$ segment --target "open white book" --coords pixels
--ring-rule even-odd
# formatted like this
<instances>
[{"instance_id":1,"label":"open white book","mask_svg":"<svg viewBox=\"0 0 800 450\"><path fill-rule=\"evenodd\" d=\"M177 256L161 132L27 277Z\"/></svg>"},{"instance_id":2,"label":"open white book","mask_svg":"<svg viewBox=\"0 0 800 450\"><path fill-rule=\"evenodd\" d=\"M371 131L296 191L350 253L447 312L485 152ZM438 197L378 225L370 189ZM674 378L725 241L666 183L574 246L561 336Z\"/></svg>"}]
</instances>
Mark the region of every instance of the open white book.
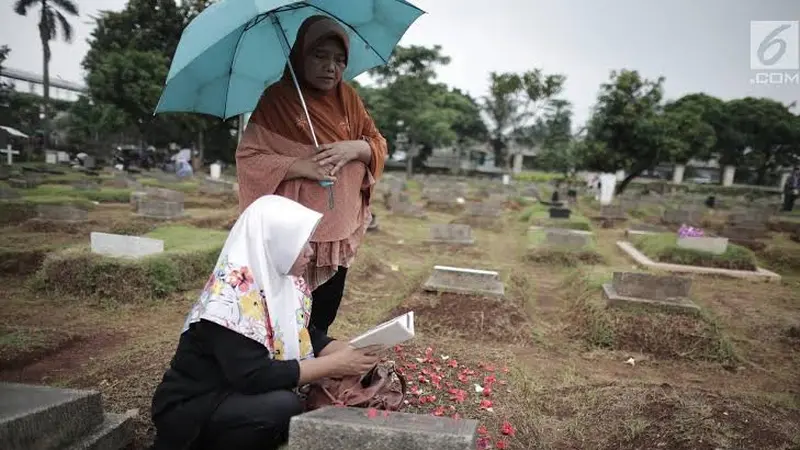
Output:
<instances>
[{"instance_id":1,"label":"open white book","mask_svg":"<svg viewBox=\"0 0 800 450\"><path fill-rule=\"evenodd\" d=\"M381 324L361 335L351 340L350 343L354 348L361 348L373 345L381 345L389 347L402 343L414 337L414 313L411 311L403 315Z\"/></svg>"}]
</instances>

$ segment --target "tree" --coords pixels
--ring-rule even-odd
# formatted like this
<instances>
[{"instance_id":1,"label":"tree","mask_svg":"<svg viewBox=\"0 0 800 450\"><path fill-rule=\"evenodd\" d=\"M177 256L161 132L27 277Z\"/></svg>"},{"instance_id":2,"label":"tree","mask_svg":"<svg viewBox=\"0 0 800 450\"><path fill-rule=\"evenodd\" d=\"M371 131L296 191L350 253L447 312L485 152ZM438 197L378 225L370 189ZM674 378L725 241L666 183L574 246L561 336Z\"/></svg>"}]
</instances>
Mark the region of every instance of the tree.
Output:
<instances>
[{"instance_id":1,"label":"tree","mask_svg":"<svg viewBox=\"0 0 800 450\"><path fill-rule=\"evenodd\" d=\"M95 155L102 155L103 150L110 150L115 142L110 138L116 138L118 143L122 139L119 133L124 133L129 123L126 119L126 115L114 106L106 103L96 103L87 96L82 96L71 105L68 113L66 125L68 142L75 146L94 148Z\"/></svg>"},{"instance_id":2,"label":"tree","mask_svg":"<svg viewBox=\"0 0 800 450\"><path fill-rule=\"evenodd\" d=\"M545 75L539 68L521 74L511 73L491 73L489 93L483 100L483 109L492 126L490 134L491 144L494 151L496 164L505 159L506 167L510 167L510 159L507 151L509 142L512 136L519 133L520 129L531 122L535 122L539 112L549 104L562 91L566 78L559 74Z\"/></svg>"},{"instance_id":3,"label":"tree","mask_svg":"<svg viewBox=\"0 0 800 450\"><path fill-rule=\"evenodd\" d=\"M395 150L395 141L398 133L404 132L412 145L420 146L421 150L416 160L418 164L423 162L435 147L454 144L465 145L470 141L480 141L486 138L486 129L481 119L478 106L474 99L460 91L435 82L436 66L449 63L450 58L442 54L439 46L429 47L411 46L397 48L389 64L373 69L370 73L376 81L376 87L365 87L355 84L366 106L389 143L391 153Z\"/></svg>"},{"instance_id":4,"label":"tree","mask_svg":"<svg viewBox=\"0 0 800 450\"><path fill-rule=\"evenodd\" d=\"M71 42L73 33L72 27L65 14L77 17L79 14L77 4L71 0L17 0L14 6L15 13L25 17L29 11L39 4L40 16L38 25L43 51L43 111L45 123L49 118L49 64L51 57L50 42L58 37L59 31L66 42Z\"/></svg>"},{"instance_id":5,"label":"tree","mask_svg":"<svg viewBox=\"0 0 800 450\"><path fill-rule=\"evenodd\" d=\"M587 141L580 146L580 150L583 162L588 169L604 172L614 172L621 169L625 170L627 176L618 187L618 192L622 192L632 180L646 170L654 168L658 163L671 159L671 151L680 146L676 136L670 132L675 128L671 117L664 115L661 103L663 95L663 77L656 80L648 80L641 77L637 71L623 70L612 72L609 82L602 84L597 102L587 128Z\"/></svg>"},{"instance_id":6,"label":"tree","mask_svg":"<svg viewBox=\"0 0 800 450\"><path fill-rule=\"evenodd\" d=\"M13 87L10 83L4 81L0 81L0 108L5 109L9 107L9 102ZM10 51L9 47L6 45L2 45L4 46L0 46L0 71L2 70L3 64L7 58Z\"/></svg>"},{"instance_id":7,"label":"tree","mask_svg":"<svg viewBox=\"0 0 800 450\"><path fill-rule=\"evenodd\" d=\"M554 99L546 109L542 117L537 119L536 124L524 130L522 137L516 139L530 146L538 147L537 164L542 170L557 171L567 176L576 168L578 162L576 154L577 148L572 135L572 106L568 101L560 99Z\"/></svg>"},{"instance_id":8,"label":"tree","mask_svg":"<svg viewBox=\"0 0 800 450\"><path fill-rule=\"evenodd\" d=\"M704 111L703 105L695 102L678 100L665 106L666 123L668 127L667 133L680 138L672 141L675 147L670 150L670 163L686 165L690 159L707 160L711 159L717 141L715 129L703 119Z\"/></svg>"}]
</instances>

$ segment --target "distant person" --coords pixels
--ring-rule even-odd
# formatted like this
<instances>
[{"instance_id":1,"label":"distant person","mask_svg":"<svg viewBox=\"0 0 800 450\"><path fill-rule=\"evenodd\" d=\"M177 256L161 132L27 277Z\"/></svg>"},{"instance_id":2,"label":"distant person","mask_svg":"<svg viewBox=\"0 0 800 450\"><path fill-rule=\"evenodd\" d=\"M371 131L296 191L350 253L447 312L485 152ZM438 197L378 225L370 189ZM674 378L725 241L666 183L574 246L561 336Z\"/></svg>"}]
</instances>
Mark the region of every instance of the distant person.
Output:
<instances>
[{"instance_id":1,"label":"distant person","mask_svg":"<svg viewBox=\"0 0 800 450\"><path fill-rule=\"evenodd\" d=\"M784 201L782 211L789 212L793 211L794 204L797 198L800 194L800 168L796 165L793 169L784 186Z\"/></svg>"},{"instance_id":2,"label":"distant person","mask_svg":"<svg viewBox=\"0 0 800 450\"><path fill-rule=\"evenodd\" d=\"M311 239L314 256L306 269L305 276L313 292L312 322L320 332L326 333L336 317L345 287L346 276L371 221L370 205L374 185L382 173L387 155L387 144L370 117L356 91L341 79L347 67L350 47L347 33L336 21L324 16L311 16L301 25L290 53L289 61L297 76L320 148L315 148L309 124L287 65L282 78L265 90L246 128L236 154L240 210L244 210L251 202L263 195L275 194L287 197L323 214L321 222ZM333 181L333 208L329 208L329 189L320 185L320 181Z\"/></svg>"},{"instance_id":3,"label":"distant person","mask_svg":"<svg viewBox=\"0 0 800 450\"><path fill-rule=\"evenodd\" d=\"M378 361L377 348L354 349L344 341L333 340L310 324L311 292L301 276L313 252L308 242L323 215L283 197L271 195L256 199L241 215L231 230L205 288L187 316L174 357L155 392L152 403L152 418L157 432L153 450L272 450L286 442L291 417L303 413L304 406L298 394L298 388L318 379L366 374Z\"/></svg>"}]
</instances>

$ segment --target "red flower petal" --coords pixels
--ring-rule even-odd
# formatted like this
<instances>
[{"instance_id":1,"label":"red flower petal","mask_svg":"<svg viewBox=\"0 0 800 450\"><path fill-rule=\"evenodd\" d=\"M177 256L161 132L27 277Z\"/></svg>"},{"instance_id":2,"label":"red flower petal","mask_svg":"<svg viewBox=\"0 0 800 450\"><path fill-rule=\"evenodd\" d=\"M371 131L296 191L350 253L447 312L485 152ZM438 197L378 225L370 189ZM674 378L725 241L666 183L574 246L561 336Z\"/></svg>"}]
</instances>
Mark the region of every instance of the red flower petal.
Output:
<instances>
[{"instance_id":1,"label":"red flower petal","mask_svg":"<svg viewBox=\"0 0 800 450\"><path fill-rule=\"evenodd\" d=\"M477 432L479 436L486 436L488 435L488 431L484 425L480 425L477 429Z\"/></svg>"},{"instance_id":2,"label":"red flower petal","mask_svg":"<svg viewBox=\"0 0 800 450\"><path fill-rule=\"evenodd\" d=\"M437 406L434 410L432 414L435 416L440 417L445 415L445 408L442 406Z\"/></svg>"},{"instance_id":3,"label":"red flower petal","mask_svg":"<svg viewBox=\"0 0 800 450\"><path fill-rule=\"evenodd\" d=\"M504 435L511 436L511 437L515 436L515 430L511 423L505 420L501 426L501 433Z\"/></svg>"},{"instance_id":4,"label":"red flower petal","mask_svg":"<svg viewBox=\"0 0 800 450\"><path fill-rule=\"evenodd\" d=\"M486 399L482 400L481 399L480 406L483 410L484 409L492 408L493 404L494 403L490 400Z\"/></svg>"},{"instance_id":5,"label":"red flower petal","mask_svg":"<svg viewBox=\"0 0 800 450\"><path fill-rule=\"evenodd\" d=\"M450 359L447 363L448 366L452 368L456 368L458 367L458 363L457 360L453 359Z\"/></svg>"},{"instance_id":6,"label":"red flower petal","mask_svg":"<svg viewBox=\"0 0 800 450\"><path fill-rule=\"evenodd\" d=\"M508 444L503 440L498 440L495 445L497 449L506 449L508 448Z\"/></svg>"},{"instance_id":7,"label":"red flower petal","mask_svg":"<svg viewBox=\"0 0 800 450\"><path fill-rule=\"evenodd\" d=\"M480 450L484 450L489 449L491 445L491 441L490 438L486 437L479 437L476 443L476 448Z\"/></svg>"},{"instance_id":8,"label":"red flower petal","mask_svg":"<svg viewBox=\"0 0 800 450\"><path fill-rule=\"evenodd\" d=\"M367 414L368 418L372 419L378 416L378 410L374 408L369 408L367 412Z\"/></svg>"}]
</instances>

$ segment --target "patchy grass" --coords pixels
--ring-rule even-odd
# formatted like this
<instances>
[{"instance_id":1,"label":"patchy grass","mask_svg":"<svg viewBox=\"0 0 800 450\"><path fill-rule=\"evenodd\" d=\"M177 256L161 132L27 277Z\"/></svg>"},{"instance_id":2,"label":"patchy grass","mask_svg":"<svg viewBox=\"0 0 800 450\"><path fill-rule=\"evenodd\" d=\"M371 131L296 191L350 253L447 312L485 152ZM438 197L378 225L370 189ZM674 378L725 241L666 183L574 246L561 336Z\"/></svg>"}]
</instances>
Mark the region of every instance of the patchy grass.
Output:
<instances>
[{"instance_id":1,"label":"patchy grass","mask_svg":"<svg viewBox=\"0 0 800 450\"><path fill-rule=\"evenodd\" d=\"M59 330L8 326L0 326L0 371L17 369L55 352L76 341L77 337Z\"/></svg>"},{"instance_id":2,"label":"patchy grass","mask_svg":"<svg viewBox=\"0 0 800 450\"><path fill-rule=\"evenodd\" d=\"M778 236L765 248L757 253L759 259L764 262L764 265L772 270L775 270L781 273L788 274L795 273L800 274L800 243L794 242L789 238Z\"/></svg>"},{"instance_id":3,"label":"patchy grass","mask_svg":"<svg viewBox=\"0 0 800 450\"><path fill-rule=\"evenodd\" d=\"M795 389L800 362L797 346L800 341L800 282L755 283L745 280L698 277L693 280L692 297L704 313L692 321L648 313L623 315L605 308L599 286L615 271L633 270L630 262L614 247L620 231L596 229L594 247L606 263L564 268L551 263L525 262L527 224L519 220L520 212L507 210L497 229L474 229L475 245L469 248L427 245L428 223L448 223L454 216L432 212L427 221L388 215L381 205L375 205L382 230L368 234L349 272L345 296L331 335L345 339L360 333L412 304L418 314L417 334L412 344L385 356L399 363L419 391L407 411L478 419L485 442L496 448L501 439L511 450L550 449L647 449L710 450L720 448L792 449L800 443L800 404ZM80 285L88 297L46 289L29 291L26 276L5 277L0 325L65 332L85 338L19 370L0 370L0 380L101 389L107 410L117 412L138 407L136 450L148 448L153 434L148 412L154 391L172 357L183 321L217 256L197 265L196 277L181 279L178 293L153 295L153 280L141 275L143 269L111 266L112 275L104 278L93 265L59 277ZM420 294L420 287L434 264L497 270L506 279L506 305L480 298ZM203 252L195 244L219 233L219 245L225 231L195 229L162 231L170 256ZM53 245L73 244L86 236L30 233L20 227L7 227L0 232L16 249L39 241ZM127 207L100 206L90 216L107 226L147 233L152 224L132 220ZM485 387L491 375L495 377L490 394L476 392L474 384ZM101 282L137 286L118 293ZM211 212L190 219L213 224ZM432 372L441 377L439 389L432 384ZM410 195L417 196L420 183L413 182ZM481 406L482 400L492 401L492 412ZM168 273L175 273L176 261L170 258ZM96 278L97 288L80 278ZM459 380L463 369L475 372ZM433 362L426 362L429 346ZM635 365L624 363L633 356Z\"/></svg>"},{"instance_id":4,"label":"patchy grass","mask_svg":"<svg viewBox=\"0 0 800 450\"><path fill-rule=\"evenodd\" d=\"M171 182L163 181L153 178L141 178L137 180L144 186L164 188L187 193L196 193L200 185L198 181L181 181Z\"/></svg>"},{"instance_id":5,"label":"patchy grass","mask_svg":"<svg viewBox=\"0 0 800 450\"><path fill-rule=\"evenodd\" d=\"M601 301L602 296L596 282L593 283L576 273L569 278L565 289L574 300L572 318L575 322L574 336L581 338L591 346L649 354L661 358L697 359L721 362L729 366L736 362L736 357L731 344L723 335L715 321L705 313L700 316L651 311L608 308Z\"/></svg>"},{"instance_id":6,"label":"patchy grass","mask_svg":"<svg viewBox=\"0 0 800 450\"><path fill-rule=\"evenodd\" d=\"M546 230L529 230L528 235L528 240L530 247L525 256L526 260L532 262L540 264L553 264L559 266L570 267L574 267L580 264L601 264L604 260L601 254L597 252L593 236L588 236L589 243L584 248L578 249L549 245L546 242Z\"/></svg>"},{"instance_id":7,"label":"patchy grass","mask_svg":"<svg viewBox=\"0 0 800 450\"><path fill-rule=\"evenodd\" d=\"M25 190L25 198L35 202L39 199L50 199L55 198L74 199L79 201L84 200L91 202L106 203L129 203L131 190L107 187L103 187L97 190L85 190L77 189L71 186L54 184L45 184L29 190Z\"/></svg>"},{"instance_id":8,"label":"patchy grass","mask_svg":"<svg viewBox=\"0 0 800 450\"><path fill-rule=\"evenodd\" d=\"M162 298L174 292L192 288L209 273L228 234L222 231L208 230L183 226L165 226L148 233L147 237L164 240L165 253L136 260L105 257L91 253L85 246L74 247L48 256L37 275L34 285L52 295L71 295L81 297L92 297L124 303L154 298Z\"/></svg>"},{"instance_id":9,"label":"patchy grass","mask_svg":"<svg viewBox=\"0 0 800 450\"><path fill-rule=\"evenodd\" d=\"M715 255L710 253L681 248L677 247L677 238L675 234L662 233L648 235L632 236L631 240L634 245L647 256L655 261L667 263L729 269L740 270L755 270L757 266L755 254L749 249L730 243L725 253L721 255Z\"/></svg>"}]
</instances>

